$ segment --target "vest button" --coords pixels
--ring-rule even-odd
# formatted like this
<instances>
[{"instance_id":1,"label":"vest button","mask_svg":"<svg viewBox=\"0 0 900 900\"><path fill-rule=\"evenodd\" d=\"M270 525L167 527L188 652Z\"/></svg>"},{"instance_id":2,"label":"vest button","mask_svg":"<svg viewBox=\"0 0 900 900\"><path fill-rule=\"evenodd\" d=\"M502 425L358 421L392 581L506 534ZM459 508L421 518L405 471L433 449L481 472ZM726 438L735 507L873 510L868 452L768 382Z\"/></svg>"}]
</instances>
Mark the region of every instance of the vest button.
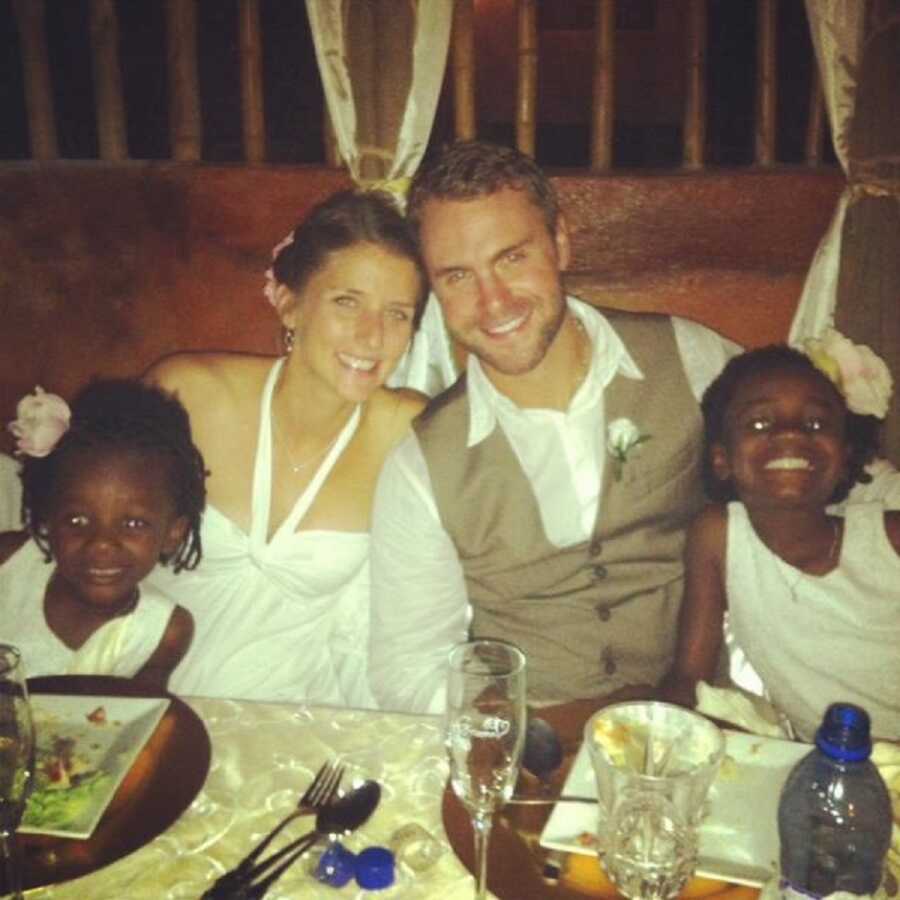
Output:
<instances>
[{"instance_id":1,"label":"vest button","mask_svg":"<svg viewBox=\"0 0 900 900\"><path fill-rule=\"evenodd\" d=\"M601 602L596 604L595 611L600 620L605 622L609 620L611 616L611 611L608 606Z\"/></svg>"},{"instance_id":2,"label":"vest button","mask_svg":"<svg viewBox=\"0 0 900 900\"><path fill-rule=\"evenodd\" d=\"M607 654L604 661L604 669L607 675L612 675L616 670L617 666L611 654Z\"/></svg>"},{"instance_id":3,"label":"vest button","mask_svg":"<svg viewBox=\"0 0 900 900\"><path fill-rule=\"evenodd\" d=\"M591 542L589 546L589 552L591 556L599 556L602 550L602 542L598 538L594 538Z\"/></svg>"},{"instance_id":4,"label":"vest button","mask_svg":"<svg viewBox=\"0 0 900 900\"><path fill-rule=\"evenodd\" d=\"M607 569L603 564L598 564L593 567L593 577L595 581L599 581L603 579L607 576Z\"/></svg>"}]
</instances>

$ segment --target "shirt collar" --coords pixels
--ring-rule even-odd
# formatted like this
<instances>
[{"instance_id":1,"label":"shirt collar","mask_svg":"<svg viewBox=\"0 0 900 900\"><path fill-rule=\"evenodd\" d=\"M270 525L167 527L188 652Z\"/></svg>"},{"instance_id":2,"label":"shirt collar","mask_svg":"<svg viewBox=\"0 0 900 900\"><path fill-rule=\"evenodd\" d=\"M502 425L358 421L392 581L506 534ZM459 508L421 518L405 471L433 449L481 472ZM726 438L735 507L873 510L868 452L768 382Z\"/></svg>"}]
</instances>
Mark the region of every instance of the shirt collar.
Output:
<instances>
[{"instance_id":1,"label":"shirt collar","mask_svg":"<svg viewBox=\"0 0 900 900\"><path fill-rule=\"evenodd\" d=\"M644 376L617 333L605 317L595 308L573 297L566 297L569 310L583 325L592 345L591 363L587 375L573 398L565 415L580 412L599 403L603 391L616 374L641 381ZM475 355L469 354L466 370L470 413L470 420L467 447L474 446L489 436L500 418L526 415L533 410L523 410L495 388L488 378Z\"/></svg>"}]
</instances>

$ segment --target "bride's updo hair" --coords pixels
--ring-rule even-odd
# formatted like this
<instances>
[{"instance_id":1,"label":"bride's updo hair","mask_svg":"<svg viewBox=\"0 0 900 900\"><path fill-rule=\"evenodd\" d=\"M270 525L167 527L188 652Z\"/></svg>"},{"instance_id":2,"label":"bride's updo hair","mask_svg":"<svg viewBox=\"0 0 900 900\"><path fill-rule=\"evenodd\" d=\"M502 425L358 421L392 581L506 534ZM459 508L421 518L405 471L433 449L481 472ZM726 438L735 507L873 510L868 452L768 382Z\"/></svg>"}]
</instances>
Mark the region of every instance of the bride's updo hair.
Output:
<instances>
[{"instance_id":1,"label":"bride's updo hair","mask_svg":"<svg viewBox=\"0 0 900 900\"><path fill-rule=\"evenodd\" d=\"M420 277L421 287L412 326L417 327L421 319L428 290L426 272L420 255L405 220L389 194L378 191L344 190L333 195L313 208L293 232L293 240L282 247L273 261L272 269L275 279L295 293L300 292L313 274L324 264L331 253L362 243L370 243L409 260L415 265Z\"/></svg>"}]
</instances>

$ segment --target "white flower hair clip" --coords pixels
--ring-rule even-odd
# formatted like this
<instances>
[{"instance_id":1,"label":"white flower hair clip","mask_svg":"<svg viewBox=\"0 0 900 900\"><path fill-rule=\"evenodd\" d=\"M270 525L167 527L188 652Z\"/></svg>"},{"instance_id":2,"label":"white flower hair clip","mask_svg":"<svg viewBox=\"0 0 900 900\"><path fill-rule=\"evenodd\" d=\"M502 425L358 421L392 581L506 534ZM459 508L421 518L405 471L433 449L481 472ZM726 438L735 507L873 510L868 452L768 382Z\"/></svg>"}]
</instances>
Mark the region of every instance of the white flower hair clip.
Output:
<instances>
[{"instance_id":1,"label":"white flower hair clip","mask_svg":"<svg viewBox=\"0 0 900 900\"><path fill-rule=\"evenodd\" d=\"M274 269L271 265L265 272L265 283L263 293L270 303L279 313L282 311L279 307L276 296L276 289L277 285L274 273ZM281 250L293 243L294 239L294 232L293 230L278 243L274 247L271 254L273 263L277 257Z\"/></svg>"},{"instance_id":2,"label":"white flower hair clip","mask_svg":"<svg viewBox=\"0 0 900 900\"><path fill-rule=\"evenodd\" d=\"M609 423L607 430L607 449L613 461L613 478L617 481L621 480L624 466L627 462L630 454L640 445L650 439L651 435L642 433L632 420L626 418L618 418Z\"/></svg>"},{"instance_id":3,"label":"white flower hair clip","mask_svg":"<svg viewBox=\"0 0 900 900\"><path fill-rule=\"evenodd\" d=\"M819 337L805 340L801 348L815 366L832 381L844 398L849 411L861 415L869 415L882 420L887 413L893 389L893 379L885 362L866 345L855 344L835 329L829 328Z\"/></svg>"},{"instance_id":4,"label":"white flower hair clip","mask_svg":"<svg viewBox=\"0 0 900 900\"><path fill-rule=\"evenodd\" d=\"M17 418L7 426L16 439L16 455L26 455L37 458L45 457L51 452L70 425L71 411L65 400L56 394L46 393L40 386L36 386L34 392L23 397L17 405Z\"/></svg>"}]
</instances>

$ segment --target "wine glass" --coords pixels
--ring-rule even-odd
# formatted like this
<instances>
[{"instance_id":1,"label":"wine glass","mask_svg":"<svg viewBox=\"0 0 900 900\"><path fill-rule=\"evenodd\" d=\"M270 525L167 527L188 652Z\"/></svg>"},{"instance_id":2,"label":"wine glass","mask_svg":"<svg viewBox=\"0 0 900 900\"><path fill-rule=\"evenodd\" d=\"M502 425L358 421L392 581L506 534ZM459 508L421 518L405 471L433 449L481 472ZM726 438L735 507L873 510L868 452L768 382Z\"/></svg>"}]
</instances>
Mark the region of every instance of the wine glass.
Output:
<instances>
[{"instance_id":1,"label":"wine glass","mask_svg":"<svg viewBox=\"0 0 900 900\"><path fill-rule=\"evenodd\" d=\"M5 888L15 900L22 898L22 882L15 833L19 825L32 784L35 752L34 733L23 664L18 649L10 645L0 644L0 857L3 863L0 874L5 870ZM0 879L0 894L4 880Z\"/></svg>"},{"instance_id":2,"label":"wine glass","mask_svg":"<svg viewBox=\"0 0 900 900\"><path fill-rule=\"evenodd\" d=\"M476 900L486 898L487 853L494 812L512 796L523 754L526 724L525 656L515 645L495 640L477 640L455 646L450 652L445 719L445 743L449 757L451 786L470 814L473 828L477 887Z\"/></svg>"}]
</instances>

